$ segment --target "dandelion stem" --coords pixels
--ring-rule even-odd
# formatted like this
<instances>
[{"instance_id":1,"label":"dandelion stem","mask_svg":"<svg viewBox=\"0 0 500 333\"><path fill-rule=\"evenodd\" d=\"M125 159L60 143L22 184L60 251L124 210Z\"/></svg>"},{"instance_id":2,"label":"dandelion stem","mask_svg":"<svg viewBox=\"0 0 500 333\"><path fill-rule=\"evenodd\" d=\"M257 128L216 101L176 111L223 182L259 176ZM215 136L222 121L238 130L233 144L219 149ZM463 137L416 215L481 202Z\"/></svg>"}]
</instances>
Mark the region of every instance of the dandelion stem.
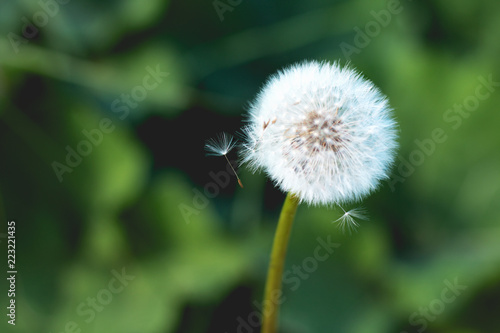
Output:
<instances>
[{"instance_id":1,"label":"dandelion stem","mask_svg":"<svg viewBox=\"0 0 500 333\"><path fill-rule=\"evenodd\" d=\"M299 199L289 192L283 206L279 219L276 231L274 238L264 295L264 312L261 333L275 333L277 330L277 321L280 305L278 301L281 297L281 291L282 277L286 254L287 247Z\"/></svg>"}]
</instances>

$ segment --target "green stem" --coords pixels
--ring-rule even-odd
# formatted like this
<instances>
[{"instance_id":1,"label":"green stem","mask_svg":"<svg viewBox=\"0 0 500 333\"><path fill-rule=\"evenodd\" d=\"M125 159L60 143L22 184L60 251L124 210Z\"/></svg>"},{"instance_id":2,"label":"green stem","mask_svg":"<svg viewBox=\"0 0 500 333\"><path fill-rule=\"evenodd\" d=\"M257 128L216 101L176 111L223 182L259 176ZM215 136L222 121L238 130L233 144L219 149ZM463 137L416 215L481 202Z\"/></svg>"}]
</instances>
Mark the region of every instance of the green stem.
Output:
<instances>
[{"instance_id":1,"label":"green stem","mask_svg":"<svg viewBox=\"0 0 500 333\"><path fill-rule=\"evenodd\" d=\"M281 291L282 277L287 247L292 227L293 222L299 201L293 194L289 193L286 198L281 212L274 238L273 245L266 283L264 297L264 311L261 333L275 333L277 330L277 321L279 310L279 300L281 297Z\"/></svg>"}]
</instances>

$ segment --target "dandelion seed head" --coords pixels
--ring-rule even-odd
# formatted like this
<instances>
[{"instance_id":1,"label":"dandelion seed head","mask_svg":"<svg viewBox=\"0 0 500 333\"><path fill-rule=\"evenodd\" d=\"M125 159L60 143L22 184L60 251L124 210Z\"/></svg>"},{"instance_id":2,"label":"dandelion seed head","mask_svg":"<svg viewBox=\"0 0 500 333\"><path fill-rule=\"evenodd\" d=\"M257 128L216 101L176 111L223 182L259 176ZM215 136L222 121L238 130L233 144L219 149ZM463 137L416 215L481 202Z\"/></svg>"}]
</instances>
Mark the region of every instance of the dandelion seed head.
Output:
<instances>
[{"instance_id":1,"label":"dandelion seed head","mask_svg":"<svg viewBox=\"0 0 500 333\"><path fill-rule=\"evenodd\" d=\"M337 204L361 199L377 187L380 180L386 178L388 170L393 160L396 147L396 125L390 115L391 111L386 98L371 82L364 79L352 69L340 67L336 64L313 62L305 62L290 67L271 77L250 108L247 125L243 129L246 139L242 155L243 161L248 163L252 170L263 169L283 191L295 193L301 200L310 204Z\"/></svg>"}]
</instances>

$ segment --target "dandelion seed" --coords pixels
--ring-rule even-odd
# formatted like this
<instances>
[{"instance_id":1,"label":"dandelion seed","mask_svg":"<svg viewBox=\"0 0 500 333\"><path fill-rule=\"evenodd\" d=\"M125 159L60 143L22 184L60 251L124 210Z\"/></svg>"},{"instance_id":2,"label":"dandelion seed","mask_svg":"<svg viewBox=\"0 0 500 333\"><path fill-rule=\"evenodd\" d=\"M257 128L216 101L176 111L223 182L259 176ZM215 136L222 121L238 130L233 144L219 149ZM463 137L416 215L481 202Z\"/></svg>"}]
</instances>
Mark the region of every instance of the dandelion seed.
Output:
<instances>
[{"instance_id":1,"label":"dandelion seed","mask_svg":"<svg viewBox=\"0 0 500 333\"><path fill-rule=\"evenodd\" d=\"M224 156L228 153L236 146L236 142L232 136L224 132L220 134L214 139L214 138L207 140L205 145L205 149L207 152L207 156Z\"/></svg>"},{"instance_id":2,"label":"dandelion seed","mask_svg":"<svg viewBox=\"0 0 500 333\"><path fill-rule=\"evenodd\" d=\"M243 185L236 171L227 157L227 154L235 147L237 143L232 136L224 132L220 134L214 139L210 139L206 141L205 148L208 156L224 156L227 162L233 171L237 179L239 186L243 189Z\"/></svg>"},{"instance_id":3,"label":"dandelion seed","mask_svg":"<svg viewBox=\"0 0 500 333\"><path fill-rule=\"evenodd\" d=\"M349 230L349 233L359 227L359 223L354 219L365 220L369 219L366 213L366 210L360 207L345 211L342 207L338 206L345 212L342 216L333 222L338 224L339 228L345 233L345 229Z\"/></svg>"},{"instance_id":4,"label":"dandelion seed","mask_svg":"<svg viewBox=\"0 0 500 333\"><path fill-rule=\"evenodd\" d=\"M341 68L336 64L313 62L305 62L290 67L271 77L249 109L248 123L244 127L245 141L241 155L244 162L248 163L253 172L262 168L283 191L295 194L301 201L311 204L338 204L359 200L376 188L381 180L388 177L388 169L393 162L396 148L396 124L391 116L391 109L385 96L369 81L363 78L354 70L347 68Z\"/></svg>"}]
</instances>

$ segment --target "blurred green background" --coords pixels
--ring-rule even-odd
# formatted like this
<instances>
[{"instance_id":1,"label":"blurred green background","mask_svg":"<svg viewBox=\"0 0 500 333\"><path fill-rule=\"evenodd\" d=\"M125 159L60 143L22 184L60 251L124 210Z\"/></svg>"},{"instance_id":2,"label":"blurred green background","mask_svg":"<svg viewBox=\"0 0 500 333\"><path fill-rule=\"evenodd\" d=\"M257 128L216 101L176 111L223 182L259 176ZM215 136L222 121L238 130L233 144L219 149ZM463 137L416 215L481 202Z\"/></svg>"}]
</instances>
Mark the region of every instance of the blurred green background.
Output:
<instances>
[{"instance_id":1,"label":"blurred green background","mask_svg":"<svg viewBox=\"0 0 500 333\"><path fill-rule=\"evenodd\" d=\"M400 127L400 148L391 179L362 203L371 215L354 234L342 233L333 222L342 214L338 208L300 206L288 252L280 332L406 333L417 332L500 332L500 156L499 151L500 1L356 1L214 0L34 1L1 1L0 12L0 236L2 275L7 275L7 221L16 221L16 326L7 324L7 279L0 278L1 332L180 332L258 332L258 316L273 232L284 196L261 174L251 174L243 165L238 172L246 188L239 188L233 176L227 186L216 186L210 174L223 172L227 166L223 158L205 157L204 141L222 131L238 132L243 113L269 75L289 64L306 59L334 61L356 67L388 96ZM323 261L314 261L314 252L323 240L340 245ZM432 138L438 130L440 141Z\"/></svg>"}]
</instances>

